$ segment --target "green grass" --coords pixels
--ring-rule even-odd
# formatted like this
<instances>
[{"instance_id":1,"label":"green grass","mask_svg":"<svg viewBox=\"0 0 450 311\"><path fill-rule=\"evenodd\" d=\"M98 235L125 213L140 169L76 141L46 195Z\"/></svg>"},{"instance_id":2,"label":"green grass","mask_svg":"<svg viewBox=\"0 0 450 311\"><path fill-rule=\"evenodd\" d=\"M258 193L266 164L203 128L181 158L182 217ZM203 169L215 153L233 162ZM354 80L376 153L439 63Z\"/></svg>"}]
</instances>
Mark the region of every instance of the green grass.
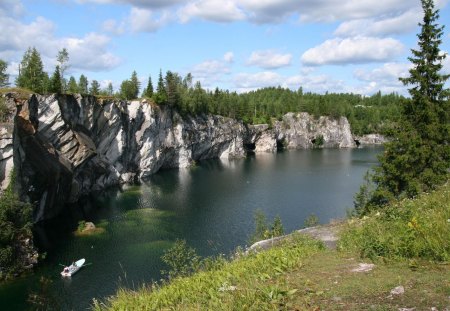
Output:
<instances>
[{"instance_id":1,"label":"green grass","mask_svg":"<svg viewBox=\"0 0 450 311\"><path fill-rule=\"evenodd\" d=\"M351 219L342 224L339 250L324 250L322 244L304 237L294 236L291 240L269 250L247 256L240 256L236 259L216 266L214 270L198 272L189 277L177 278L168 283L148 285L138 290L120 289L115 296L102 302L94 301L94 310L382 310L398 310L402 308L415 308L415 310L450 309L450 267L449 263L450 211L450 184L432 193L424 194L415 200L405 200L393 204L382 211L374 213L363 219ZM376 264L372 271L359 273L351 271L363 262ZM390 291L401 284L406 289L403 295L391 295Z\"/></svg>"},{"instance_id":2,"label":"green grass","mask_svg":"<svg viewBox=\"0 0 450 311\"><path fill-rule=\"evenodd\" d=\"M286 272L290 272L301 268L305 259L323 250L323 245L319 242L303 237L296 237L293 241L287 242L281 247L277 247L261 253L241 257L233 261L224 264L218 270L199 272L190 277L176 278L166 285L157 285L147 286L136 291L124 289L119 290L116 297L109 299L104 303L96 303L94 310L246 310L277 310L282 306L287 306L288 301L298 290L297 288L289 287L282 277Z\"/></svg>"},{"instance_id":3,"label":"green grass","mask_svg":"<svg viewBox=\"0 0 450 311\"><path fill-rule=\"evenodd\" d=\"M377 258L421 258L438 261L450 261L450 182L440 189L428 194L423 194L415 199L404 200L397 202L378 212L374 212L361 219L351 219L342 233L340 240L340 248L347 250L359 252L362 257Z\"/></svg>"}]
</instances>

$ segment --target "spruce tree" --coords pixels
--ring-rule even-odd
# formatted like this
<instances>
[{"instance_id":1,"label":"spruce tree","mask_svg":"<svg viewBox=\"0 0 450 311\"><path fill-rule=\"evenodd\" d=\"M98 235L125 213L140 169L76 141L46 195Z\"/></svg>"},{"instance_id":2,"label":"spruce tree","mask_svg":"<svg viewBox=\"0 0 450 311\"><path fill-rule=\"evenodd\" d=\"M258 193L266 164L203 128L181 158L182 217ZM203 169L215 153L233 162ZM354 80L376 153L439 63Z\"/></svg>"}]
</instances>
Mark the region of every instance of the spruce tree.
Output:
<instances>
[{"instance_id":1,"label":"spruce tree","mask_svg":"<svg viewBox=\"0 0 450 311\"><path fill-rule=\"evenodd\" d=\"M0 59L0 87L5 87L9 85L9 76L6 72L7 67L8 67L6 62Z\"/></svg>"},{"instance_id":2,"label":"spruce tree","mask_svg":"<svg viewBox=\"0 0 450 311\"><path fill-rule=\"evenodd\" d=\"M82 74L79 79L78 88L79 93L82 94L88 94L88 79Z\"/></svg>"},{"instance_id":3,"label":"spruce tree","mask_svg":"<svg viewBox=\"0 0 450 311\"><path fill-rule=\"evenodd\" d=\"M149 78L147 86L144 92L143 91L143 96L150 98L154 97L153 96L154 91L151 77L150 75Z\"/></svg>"},{"instance_id":4,"label":"spruce tree","mask_svg":"<svg viewBox=\"0 0 450 311\"><path fill-rule=\"evenodd\" d=\"M423 22L419 24L421 31L418 35L418 49L412 49L412 55L409 59L413 66L409 72L409 76L400 80L409 87L411 99L404 102L400 119L392 134L392 141L385 145L385 152L380 158L380 166L376 168L374 178L377 187L371 200L372 204L380 205L394 198L416 196L419 192L430 190L447 180L450 167L449 122L450 124L449 89L445 89L445 83L449 76L441 73L442 63L446 56L439 49L444 26L438 26L439 11L434 9L434 4L432 0L422 0L422 6L424 13Z\"/></svg>"},{"instance_id":5,"label":"spruce tree","mask_svg":"<svg viewBox=\"0 0 450 311\"><path fill-rule=\"evenodd\" d=\"M68 92L74 94L79 92L78 87L78 85L74 77L72 75L69 79L68 86Z\"/></svg>"},{"instance_id":6,"label":"spruce tree","mask_svg":"<svg viewBox=\"0 0 450 311\"><path fill-rule=\"evenodd\" d=\"M96 80L92 80L91 85L89 92L90 95L98 95L100 92L100 85L98 81Z\"/></svg>"},{"instance_id":7,"label":"spruce tree","mask_svg":"<svg viewBox=\"0 0 450 311\"><path fill-rule=\"evenodd\" d=\"M134 99L138 97L140 88L140 82L138 79L136 71L133 71L132 75L130 80L132 85L132 98L129 99Z\"/></svg>"},{"instance_id":8,"label":"spruce tree","mask_svg":"<svg viewBox=\"0 0 450 311\"><path fill-rule=\"evenodd\" d=\"M45 92L45 73L43 68L43 64L39 52L34 47L32 48L30 47L25 53L21 62L20 67L19 74L16 80L16 85L19 87L26 88L34 92L41 93Z\"/></svg>"},{"instance_id":9,"label":"spruce tree","mask_svg":"<svg viewBox=\"0 0 450 311\"><path fill-rule=\"evenodd\" d=\"M61 93L62 91L62 87L61 74L59 65L57 65L53 74L50 80L50 84L49 91L52 93Z\"/></svg>"},{"instance_id":10,"label":"spruce tree","mask_svg":"<svg viewBox=\"0 0 450 311\"><path fill-rule=\"evenodd\" d=\"M157 86L157 90L155 98L155 102L158 104L166 104L167 102L167 94L161 70L160 70L158 82Z\"/></svg>"}]
</instances>

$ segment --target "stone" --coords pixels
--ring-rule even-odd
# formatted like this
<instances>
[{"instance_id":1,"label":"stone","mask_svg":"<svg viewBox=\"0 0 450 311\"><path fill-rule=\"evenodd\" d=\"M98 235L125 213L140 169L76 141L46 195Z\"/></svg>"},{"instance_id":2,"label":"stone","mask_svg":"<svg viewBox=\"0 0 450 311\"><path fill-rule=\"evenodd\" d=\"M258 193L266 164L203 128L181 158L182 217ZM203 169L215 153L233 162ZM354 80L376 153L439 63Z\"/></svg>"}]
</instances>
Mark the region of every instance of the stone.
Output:
<instances>
[{"instance_id":1,"label":"stone","mask_svg":"<svg viewBox=\"0 0 450 311\"><path fill-rule=\"evenodd\" d=\"M390 291L390 294L393 295L400 295L404 294L405 290L403 286L398 286L396 287Z\"/></svg>"},{"instance_id":2,"label":"stone","mask_svg":"<svg viewBox=\"0 0 450 311\"><path fill-rule=\"evenodd\" d=\"M359 263L358 267L355 268L350 271L354 272L358 272L356 273L364 272L368 272L372 270L375 266L374 264L368 263Z\"/></svg>"}]
</instances>

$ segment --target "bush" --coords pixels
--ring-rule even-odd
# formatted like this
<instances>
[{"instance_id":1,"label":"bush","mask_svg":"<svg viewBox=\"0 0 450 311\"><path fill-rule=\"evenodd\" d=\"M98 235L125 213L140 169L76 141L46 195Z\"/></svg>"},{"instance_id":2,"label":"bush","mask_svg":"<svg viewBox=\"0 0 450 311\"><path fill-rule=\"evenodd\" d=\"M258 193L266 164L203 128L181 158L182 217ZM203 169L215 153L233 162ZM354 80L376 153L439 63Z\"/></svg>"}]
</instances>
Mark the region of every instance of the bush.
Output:
<instances>
[{"instance_id":1,"label":"bush","mask_svg":"<svg viewBox=\"0 0 450 311\"><path fill-rule=\"evenodd\" d=\"M267 218L265 214L260 210L256 210L254 216L255 228L254 232L249 239L249 244L253 244L259 241L275 237L284 235L284 229L280 217L278 216L275 217L272 225L269 226L267 222Z\"/></svg>"},{"instance_id":2,"label":"bush","mask_svg":"<svg viewBox=\"0 0 450 311\"><path fill-rule=\"evenodd\" d=\"M438 261L450 261L450 183L430 194L424 194L416 199L407 199L390 204L380 212L371 212L361 219L351 219L342 234L339 245L339 249L358 251L362 257L366 257L374 259L381 257L388 258L423 258Z\"/></svg>"}]
</instances>

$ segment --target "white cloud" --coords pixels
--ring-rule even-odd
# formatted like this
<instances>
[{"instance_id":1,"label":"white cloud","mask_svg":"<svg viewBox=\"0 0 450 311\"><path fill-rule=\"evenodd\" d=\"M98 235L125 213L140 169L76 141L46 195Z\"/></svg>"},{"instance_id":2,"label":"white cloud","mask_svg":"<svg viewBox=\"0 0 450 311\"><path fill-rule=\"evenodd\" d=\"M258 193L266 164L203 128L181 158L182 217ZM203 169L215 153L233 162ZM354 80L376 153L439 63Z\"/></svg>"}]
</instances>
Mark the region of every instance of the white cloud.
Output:
<instances>
[{"instance_id":1,"label":"white cloud","mask_svg":"<svg viewBox=\"0 0 450 311\"><path fill-rule=\"evenodd\" d=\"M208 60L203 62L192 67L190 71L196 81L200 81L203 86L207 87L212 86L216 83L221 81L224 75L228 75L230 73L230 69L227 64L223 61L215 60Z\"/></svg>"},{"instance_id":2,"label":"white cloud","mask_svg":"<svg viewBox=\"0 0 450 311\"><path fill-rule=\"evenodd\" d=\"M377 20L373 19L361 19L346 21L339 25L334 34L341 37L354 36L383 36L387 35L407 33L414 30L421 18L421 12L417 9L411 9L400 15L386 18L382 18Z\"/></svg>"},{"instance_id":3,"label":"white cloud","mask_svg":"<svg viewBox=\"0 0 450 311\"><path fill-rule=\"evenodd\" d=\"M4 0L0 1L0 15L3 14L10 16L18 16L22 15L25 11L25 9L23 5L20 1L14 0Z\"/></svg>"},{"instance_id":4,"label":"white cloud","mask_svg":"<svg viewBox=\"0 0 450 311\"><path fill-rule=\"evenodd\" d=\"M160 16L155 18L154 12L148 9L132 8L129 17L126 19L132 32L154 32L169 22L170 18L170 12L165 12L161 13Z\"/></svg>"},{"instance_id":5,"label":"white cloud","mask_svg":"<svg viewBox=\"0 0 450 311\"><path fill-rule=\"evenodd\" d=\"M125 33L125 22L120 22L120 23L115 20L111 19L107 19L109 20L104 21L102 25L102 29L105 33L106 32L116 35L121 35Z\"/></svg>"},{"instance_id":6,"label":"white cloud","mask_svg":"<svg viewBox=\"0 0 450 311\"><path fill-rule=\"evenodd\" d=\"M107 4L126 4L141 8L156 9L166 8L171 6L185 2L185 0L76 0L76 2L81 3L87 3L92 2L90 3Z\"/></svg>"},{"instance_id":7,"label":"white cloud","mask_svg":"<svg viewBox=\"0 0 450 311\"><path fill-rule=\"evenodd\" d=\"M277 53L272 50L266 50L264 51L256 51L252 53L248 60L248 65L257 66L266 69L272 69L284 67L291 65L292 55L290 54L283 54Z\"/></svg>"},{"instance_id":8,"label":"white cloud","mask_svg":"<svg viewBox=\"0 0 450 311\"><path fill-rule=\"evenodd\" d=\"M65 47L68 49L71 68L98 71L112 69L120 63L120 59L108 51L110 41L109 37L93 33L88 34L83 37L73 37L59 38L55 36L56 27L54 23L42 17L38 17L29 23L23 23L18 19L0 13L0 29L2 29L2 34L0 37L0 57L11 64L20 62L23 54L29 47L35 47L40 53L47 71L52 71L55 64L57 51ZM16 69L11 68L10 71L15 73Z\"/></svg>"},{"instance_id":9,"label":"white cloud","mask_svg":"<svg viewBox=\"0 0 450 311\"><path fill-rule=\"evenodd\" d=\"M116 67L120 64L121 60L107 50L110 38L104 35L93 33L91 33L82 38L66 38L61 40L61 47L66 47L69 53L70 61L71 66L80 69L94 71L108 70Z\"/></svg>"},{"instance_id":10,"label":"white cloud","mask_svg":"<svg viewBox=\"0 0 450 311\"><path fill-rule=\"evenodd\" d=\"M370 0L329 0L325 1L311 0L242 0L238 3L247 10L253 21L261 23L278 22L294 14L298 14L303 21L331 21L351 19L355 19L370 18L394 12L406 11L412 7L410 1L386 0L380 0L376 1Z\"/></svg>"},{"instance_id":11,"label":"white cloud","mask_svg":"<svg viewBox=\"0 0 450 311\"><path fill-rule=\"evenodd\" d=\"M281 85L283 82L283 77L277 73L269 71L263 71L265 72L251 73L240 73L234 76L233 80L235 87L241 91L245 91L252 90L265 87Z\"/></svg>"},{"instance_id":12,"label":"white cloud","mask_svg":"<svg viewBox=\"0 0 450 311\"><path fill-rule=\"evenodd\" d=\"M198 18L211 21L220 22L231 22L245 19L245 15L242 10L237 7L235 1L229 0L201 0L197 1L191 2L179 10L178 14L181 22L185 23L194 18Z\"/></svg>"},{"instance_id":13,"label":"white cloud","mask_svg":"<svg viewBox=\"0 0 450 311\"><path fill-rule=\"evenodd\" d=\"M356 37L354 38L348 38L344 39L338 38L328 40L318 46L315 47L308 50L302 55L301 60L304 65L314 66L330 64L355 64L388 61L402 52L403 48L403 44L396 40L391 38Z\"/></svg>"},{"instance_id":14,"label":"white cloud","mask_svg":"<svg viewBox=\"0 0 450 311\"><path fill-rule=\"evenodd\" d=\"M382 91L384 93L390 93L394 92L406 94L406 88L398 78L408 76L411 64L407 63L391 63L384 63L381 67L370 70L359 69L354 72L355 78L364 83L356 91L365 94L372 94L378 91Z\"/></svg>"},{"instance_id":15,"label":"white cloud","mask_svg":"<svg viewBox=\"0 0 450 311\"><path fill-rule=\"evenodd\" d=\"M304 91L320 93L331 92L342 92L346 91L343 81L335 79L328 75L311 75L307 76L303 75L283 76L277 73L270 71L262 71L264 72L252 73L240 73L234 76L233 81L236 90L240 92L246 92L266 87L280 86L296 90L300 87L302 87Z\"/></svg>"},{"instance_id":16,"label":"white cloud","mask_svg":"<svg viewBox=\"0 0 450 311\"><path fill-rule=\"evenodd\" d=\"M233 63L234 61L234 53L230 51L231 52L226 52L223 57L223 60L227 63Z\"/></svg>"}]
</instances>

